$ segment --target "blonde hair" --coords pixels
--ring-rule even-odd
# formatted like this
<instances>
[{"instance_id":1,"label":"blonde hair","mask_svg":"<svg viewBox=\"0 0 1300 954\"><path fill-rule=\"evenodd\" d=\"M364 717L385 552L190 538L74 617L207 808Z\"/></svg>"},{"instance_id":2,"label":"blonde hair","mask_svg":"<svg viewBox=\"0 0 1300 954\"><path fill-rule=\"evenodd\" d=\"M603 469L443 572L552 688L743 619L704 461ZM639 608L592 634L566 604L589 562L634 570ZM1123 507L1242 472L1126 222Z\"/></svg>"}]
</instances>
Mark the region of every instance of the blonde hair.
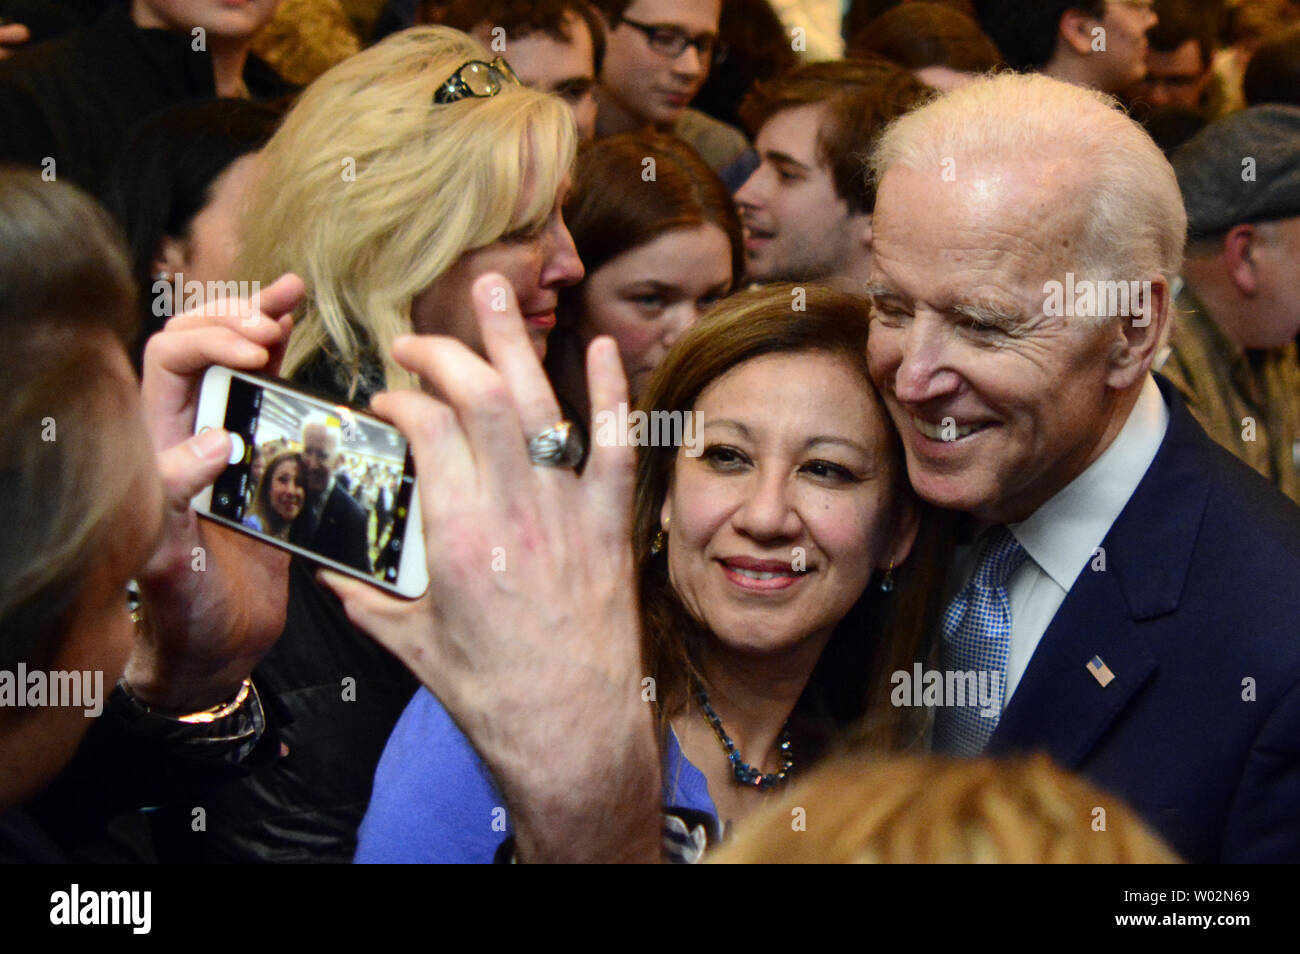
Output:
<instances>
[{"instance_id":1,"label":"blonde hair","mask_svg":"<svg viewBox=\"0 0 1300 954\"><path fill-rule=\"evenodd\" d=\"M736 841L722 847L711 859L719 863L1175 863L1180 860L1120 799L1059 768L1045 755L1009 761L917 757L879 760L858 752L827 762L779 801L742 821Z\"/></svg>"},{"instance_id":2,"label":"blonde hair","mask_svg":"<svg viewBox=\"0 0 1300 954\"><path fill-rule=\"evenodd\" d=\"M323 350L347 375L350 396L357 392L364 357L382 356L387 386L414 386L416 381L387 357L393 339L411 330L411 302L468 251L488 245L508 234L539 227L550 216L558 188L572 164L577 138L570 110L560 99L520 86L510 86L492 98L469 98L443 106L433 103L436 90L467 60L491 60L484 48L461 32L439 27L405 30L332 68L308 88L263 152L263 171L248 204L239 274L267 282L289 270L301 275L309 288L284 362L284 374L292 376Z\"/></svg>"},{"instance_id":3,"label":"blonde hair","mask_svg":"<svg viewBox=\"0 0 1300 954\"><path fill-rule=\"evenodd\" d=\"M1118 101L1103 93L1034 74L1000 73L971 82L895 120L879 137L869 163L876 184L896 164L921 172L933 171L936 178L955 161L959 181L962 163L977 161L1028 163L1068 158L1067 171L1074 179L1060 185L1083 209L1077 252L1079 276L1097 280L1128 280L1159 272L1171 283L1180 271L1186 230L1186 215L1174 170L1149 135L1119 109Z\"/></svg>"}]
</instances>

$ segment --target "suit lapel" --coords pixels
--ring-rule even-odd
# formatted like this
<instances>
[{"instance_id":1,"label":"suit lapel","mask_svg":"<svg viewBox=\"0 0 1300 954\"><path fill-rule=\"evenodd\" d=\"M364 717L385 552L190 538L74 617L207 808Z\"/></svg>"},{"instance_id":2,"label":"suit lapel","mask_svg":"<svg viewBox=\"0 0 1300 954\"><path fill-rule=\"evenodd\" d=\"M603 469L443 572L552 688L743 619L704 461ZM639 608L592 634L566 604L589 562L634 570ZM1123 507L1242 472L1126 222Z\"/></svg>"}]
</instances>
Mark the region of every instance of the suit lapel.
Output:
<instances>
[{"instance_id":1,"label":"suit lapel","mask_svg":"<svg viewBox=\"0 0 1300 954\"><path fill-rule=\"evenodd\" d=\"M1075 769L1112 722L1156 670L1157 660L1140 635L1140 627L1130 615L1111 569L1103 571L1084 570L1044 634L988 745L989 755L1046 749L1063 768ZM1097 656L1115 677L1104 687L1088 668L1088 662Z\"/></svg>"},{"instance_id":2,"label":"suit lapel","mask_svg":"<svg viewBox=\"0 0 1300 954\"><path fill-rule=\"evenodd\" d=\"M1197 464L1196 443L1207 440L1167 381L1156 377L1170 410L1169 426L1162 445L1142 481L1104 539L1105 569L1084 568L1045 632L990 741L987 752L992 755L1045 749L1066 769L1076 769L1157 669L1157 658L1142 635L1145 623L1175 611L1179 606L1210 488L1203 466ZM1104 687L1087 665L1097 656L1115 677Z\"/></svg>"}]
</instances>

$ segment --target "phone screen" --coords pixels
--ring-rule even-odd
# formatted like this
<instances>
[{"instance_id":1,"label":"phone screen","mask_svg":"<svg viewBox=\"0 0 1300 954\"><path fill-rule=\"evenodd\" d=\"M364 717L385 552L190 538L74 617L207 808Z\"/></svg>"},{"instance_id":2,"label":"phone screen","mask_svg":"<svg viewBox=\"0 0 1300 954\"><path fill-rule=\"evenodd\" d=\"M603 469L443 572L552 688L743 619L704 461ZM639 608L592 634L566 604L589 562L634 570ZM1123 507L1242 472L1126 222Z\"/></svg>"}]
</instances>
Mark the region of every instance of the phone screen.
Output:
<instances>
[{"instance_id":1,"label":"phone screen","mask_svg":"<svg viewBox=\"0 0 1300 954\"><path fill-rule=\"evenodd\" d=\"M397 430L347 409L264 386L237 376L231 376L223 428L243 441L244 456L219 475L213 486L210 512L270 538L282 540L391 584L397 581L414 479L407 443Z\"/></svg>"}]
</instances>

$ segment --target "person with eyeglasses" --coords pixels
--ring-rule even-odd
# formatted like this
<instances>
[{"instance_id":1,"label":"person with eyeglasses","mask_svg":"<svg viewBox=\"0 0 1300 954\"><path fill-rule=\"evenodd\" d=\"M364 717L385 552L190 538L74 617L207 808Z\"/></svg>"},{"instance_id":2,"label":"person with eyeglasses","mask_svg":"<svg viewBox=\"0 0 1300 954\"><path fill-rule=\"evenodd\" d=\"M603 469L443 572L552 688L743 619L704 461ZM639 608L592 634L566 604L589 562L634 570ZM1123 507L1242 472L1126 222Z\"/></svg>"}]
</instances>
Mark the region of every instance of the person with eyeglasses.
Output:
<instances>
[{"instance_id":1,"label":"person with eyeglasses","mask_svg":"<svg viewBox=\"0 0 1300 954\"><path fill-rule=\"evenodd\" d=\"M723 60L726 51L717 38L722 0L596 0L595 4L606 25L606 52L597 87L597 138L652 128L674 134L688 142L715 171L721 171L745 153L749 145L742 131L688 107L705 82L711 68Z\"/></svg>"},{"instance_id":2,"label":"person with eyeglasses","mask_svg":"<svg viewBox=\"0 0 1300 954\"><path fill-rule=\"evenodd\" d=\"M1059 80L1115 94L1143 77L1146 71L1147 32L1158 23L1153 0L974 0L978 23L996 44L1010 67L1017 70L1040 72Z\"/></svg>"}]
</instances>

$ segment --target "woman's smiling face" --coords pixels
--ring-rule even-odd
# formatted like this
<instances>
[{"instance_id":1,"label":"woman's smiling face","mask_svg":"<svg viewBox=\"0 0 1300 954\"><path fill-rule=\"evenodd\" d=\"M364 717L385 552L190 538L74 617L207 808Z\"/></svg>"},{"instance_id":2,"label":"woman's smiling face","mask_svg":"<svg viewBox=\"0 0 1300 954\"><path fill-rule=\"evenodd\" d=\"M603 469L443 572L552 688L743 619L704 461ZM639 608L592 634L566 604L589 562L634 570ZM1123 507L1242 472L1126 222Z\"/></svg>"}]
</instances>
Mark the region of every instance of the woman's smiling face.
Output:
<instances>
[{"instance_id":1,"label":"woman's smiling face","mask_svg":"<svg viewBox=\"0 0 1300 954\"><path fill-rule=\"evenodd\" d=\"M305 499L305 491L299 464L292 460L287 460L277 465L271 477L269 497L272 508L281 519L290 523L301 513Z\"/></svg>"},{"instance_id":2,"label":"woman's smiling face","mask_svg":"<svg viewBox=\"0 0 1300 954\"><path fill-rule=\"evenodd\" d=\"M896 447L887 418L863 371L846 358L823 352L769 354L748 360L715 380L702 392L693 409L701 415L705 451L696 458L679 449L660 520L668 527L668 566L672 584L686 607L732 653L765 654L791 650L811 638L826 638L863 593L875 569L907 554L896 552Z\"/></svg>"}]
</instances>

